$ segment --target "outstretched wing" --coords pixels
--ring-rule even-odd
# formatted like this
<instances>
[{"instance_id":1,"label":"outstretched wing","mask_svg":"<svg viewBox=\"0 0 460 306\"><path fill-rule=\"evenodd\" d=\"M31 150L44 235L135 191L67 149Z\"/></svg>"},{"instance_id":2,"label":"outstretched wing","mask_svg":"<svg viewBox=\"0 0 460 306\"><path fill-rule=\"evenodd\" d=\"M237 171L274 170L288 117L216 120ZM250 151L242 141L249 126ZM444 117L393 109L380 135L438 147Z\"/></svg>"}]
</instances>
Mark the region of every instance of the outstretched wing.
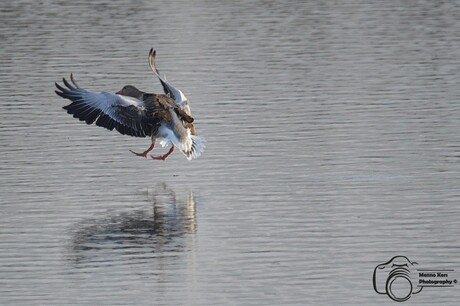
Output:
<instances>
[{"instance_id":1,"label":"outstretched wing","mask_svg":"<svg viewBox=\"0 0 460 306\"><path fill-rule=\"evenodd\" d=\"M152 116L147 117L143 101L134 98L106 92L97 93L89 91L79 87L75 82L71 74L71 85L66 79L62 79L65 87L55 83L58 90L55 91L58 95L73 102L63 108L74 117L89 124L96 123L96 125L112 130L115 129L122 134L138 137L143 137L150 136L155 126L159 126L159 122L152 121Z\"/></svg>"},{"instance_id":2,"label":"outstretched wing","mask_svg":"<svg viewBox=\"0 0 460 306\"><path fill-rule=\"evenodd\" d=\"M160 74L156 66L155 59L156 55L156 51L152 48L149 53L149 65L151 69L158 78L163 86L164 92L172 98L179 104L183 111L185 111L187 115L192 116L190 109L188 100L182 92L178 89L173 86L164 78Z\"/></svg>"}]
</instances>

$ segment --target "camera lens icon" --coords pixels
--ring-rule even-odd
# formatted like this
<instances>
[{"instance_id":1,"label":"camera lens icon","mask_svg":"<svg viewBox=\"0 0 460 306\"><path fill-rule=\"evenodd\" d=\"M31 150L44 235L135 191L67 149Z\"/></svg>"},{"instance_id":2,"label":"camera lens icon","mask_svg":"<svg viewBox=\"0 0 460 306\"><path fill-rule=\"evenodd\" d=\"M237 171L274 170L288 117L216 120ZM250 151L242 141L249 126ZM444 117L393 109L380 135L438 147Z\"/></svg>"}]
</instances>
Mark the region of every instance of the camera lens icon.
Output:
<instances>
[{"instance_id":1,"label":"camera lens icon","mask_svg":"<svg viewBox=\"0 0 460 306\"><path fill-rule=\"evenodd\" d=\"M418 275L415 268L416 262L411 262L406 256L395 256L387 262L379 265L375 268L373 278L374 290L380 294L386 294L393 300L399 302L403 302L409 299L412 294L417 294L423 289L413 285L418 283Z\"/></svg>"}]
</instances>

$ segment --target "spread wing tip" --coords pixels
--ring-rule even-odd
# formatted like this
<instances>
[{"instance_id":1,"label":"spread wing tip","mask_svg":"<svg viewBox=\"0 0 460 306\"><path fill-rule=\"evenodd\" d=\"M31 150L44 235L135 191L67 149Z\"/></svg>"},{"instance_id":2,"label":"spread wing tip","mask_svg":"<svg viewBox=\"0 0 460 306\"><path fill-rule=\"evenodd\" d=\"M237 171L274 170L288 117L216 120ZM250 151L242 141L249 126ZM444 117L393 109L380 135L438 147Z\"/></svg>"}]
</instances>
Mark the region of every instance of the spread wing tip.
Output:
<instances>
[{"instance_id":1,"label":"spread wing tip","mask_svg":"<svg viewBox=\"0 0 460 306\"><path fill-rule=\"evenodd\" d=\"M72 102L62 108L74 117L89 124L95 123L98 126L111 130L115 129L121 134L139 137L151 136L151 128L149 124L144 122L144 118L137 107L123 100L120 101L118 95L106 93L95 93L78 87L71 73L70 78L70 82L65 78L62 79L63 84L55 81L55 93L61 97L69 100Z\"/></svg>"},{"instance_id":2,"label":"spread wing tip","mask_svg":"<svg viewBox=\"0 0 460 306\"><path fill-rule=\"evenodd\" d=\"M74 78L73 73L70 74L70 79L72 83L76 88L80 88L80 87L77 83Z\"/></svg>"}]
</instances>

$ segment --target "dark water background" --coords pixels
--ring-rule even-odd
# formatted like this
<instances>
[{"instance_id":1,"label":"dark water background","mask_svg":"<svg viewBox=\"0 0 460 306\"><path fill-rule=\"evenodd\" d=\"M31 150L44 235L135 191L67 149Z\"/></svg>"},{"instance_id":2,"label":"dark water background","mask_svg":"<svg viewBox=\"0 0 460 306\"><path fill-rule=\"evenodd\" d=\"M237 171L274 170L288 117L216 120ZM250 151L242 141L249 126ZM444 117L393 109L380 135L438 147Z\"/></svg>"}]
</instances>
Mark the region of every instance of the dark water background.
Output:
<instances>
[{"instance_id":1,"label":"dark water background","mask_svg":"<svg viewBox=\"0 0 460 306\"><path fill-rule=\"evenodd\" d=\"M123 305L387 305L393 301L373 291L372 277L375 266L401 254L427 267L454 269L460 273L460 89L460 3L456 1L226 1L81 1L13 1L0 3L0 156L0 305L98 304ZM67 103L54 94L54 83L73 72L81 86L96 91L114 91L129 83L147 91L160 92L161 87L148 68L147 55L151 46L157 50L159 69L190 98L199 133L208 139L205 155L191 163L176 152L165 162L144 160L131 155L129 149L140 151L149 145L149 140L127 137L79 122L60 108ZM458 305L460 286L452 288L426 288L404 305Z\"/></svg>"}]
</instances>

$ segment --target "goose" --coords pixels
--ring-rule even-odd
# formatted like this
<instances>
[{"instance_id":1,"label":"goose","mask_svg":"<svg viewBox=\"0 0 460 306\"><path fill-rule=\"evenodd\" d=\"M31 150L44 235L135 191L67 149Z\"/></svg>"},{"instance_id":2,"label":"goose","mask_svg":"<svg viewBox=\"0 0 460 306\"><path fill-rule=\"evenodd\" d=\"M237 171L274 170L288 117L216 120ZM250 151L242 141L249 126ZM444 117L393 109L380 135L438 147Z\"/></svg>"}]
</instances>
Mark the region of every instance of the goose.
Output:
<instances>
[{"instance_id":1,"label":"goose","mask_svg":"<svg viewBox=\"0 0 460 306\"><path fill-rule=\"evenodd\" d=\"M70 82L63 78L63 86L55 82L56 94L72 102L63 108L74 117L89 124L95 124L110 130L116 129L120 134L138 137L151 137L151 144L149 148L140 154L130 150L135 155L147 158L147 154L154 149L157 139L162 146L172 145L166 154L157 156L151 155L153 160L165 160L177 147L189 161L200 156L205 149L204 138L196 135L196 131L193 124L194 120L189 110L182 105L178 104L170 94L159 94L143 92L132 85L127 85L115 93L105 92L96 93L79 87L71 73Z\"/></svg>"}]
</instances>

